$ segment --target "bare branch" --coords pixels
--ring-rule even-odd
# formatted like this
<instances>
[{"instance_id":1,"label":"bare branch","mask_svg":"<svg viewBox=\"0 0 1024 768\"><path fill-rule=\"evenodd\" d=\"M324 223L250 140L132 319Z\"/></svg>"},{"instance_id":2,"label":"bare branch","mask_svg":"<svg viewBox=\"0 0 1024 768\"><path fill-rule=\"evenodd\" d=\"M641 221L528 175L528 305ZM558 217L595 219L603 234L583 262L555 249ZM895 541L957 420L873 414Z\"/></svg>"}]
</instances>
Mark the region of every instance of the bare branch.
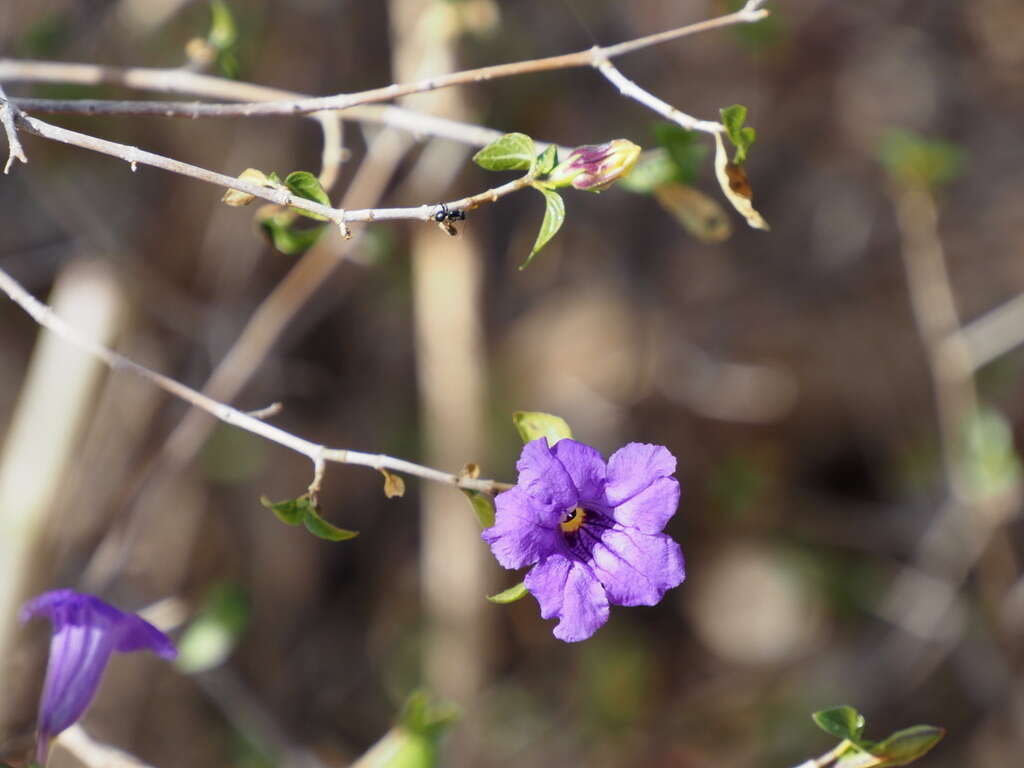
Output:
<instances>
[{"instance_id":1,"label":"bare branch","mask_svg":"<svg viewBox=\"0 0 1024 768\"><path fill-rule=\"evenodd\" d=\"M17 130L14 121L18 108L9 101L3 87L0 85L0 124L3 128L9 147L9 155L4 167L4 175L8 174L15 159L20 160L23 164L28 162L17 135Z\"/></svg>"},{"instance_id":2,"label":"bare branch","mask_svg":"<svg viewBox=\"0 0 1024 768\"><path fill-rule=\"evenodd\" d=\"M412 475L461 488L492 493L510 488L509 484L491 480L472 479L381 454L371 454L343 449L332 449L297 436L211 398L160 373L151 370L89 339L68 324L47 305L37 300L6 272L0 269L0 290L14 301L40 325L95 357L114 370L126 370L154 384L166 392L210 414L223 422L264 438L305 456L314 464L314 480L310 491L318 491L325 461L363 466Z\"/></svg>"}]
</instances>

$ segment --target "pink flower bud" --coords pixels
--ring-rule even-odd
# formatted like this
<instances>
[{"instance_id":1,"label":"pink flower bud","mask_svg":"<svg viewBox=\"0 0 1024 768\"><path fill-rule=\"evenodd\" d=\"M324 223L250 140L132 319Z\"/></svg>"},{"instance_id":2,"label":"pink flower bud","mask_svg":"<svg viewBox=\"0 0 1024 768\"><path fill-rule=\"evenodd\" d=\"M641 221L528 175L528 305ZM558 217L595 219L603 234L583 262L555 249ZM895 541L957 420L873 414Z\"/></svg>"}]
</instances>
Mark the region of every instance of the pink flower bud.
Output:
<instances>
[{"instance_id":1,"label":"pink flower bud","mask_svg":"<svg viewBox=\"0 0 1024 768\"><path fill-rule=\"evenodd\" d=\"M552 170L545 182L549 187L556 188L571 186L578 189L596 192L602 191L630 172L635 165L641 150L639 146L626 139L617 139L603 144L581 146L574 149L566 159Z\"/></svg>"}]
</instances>

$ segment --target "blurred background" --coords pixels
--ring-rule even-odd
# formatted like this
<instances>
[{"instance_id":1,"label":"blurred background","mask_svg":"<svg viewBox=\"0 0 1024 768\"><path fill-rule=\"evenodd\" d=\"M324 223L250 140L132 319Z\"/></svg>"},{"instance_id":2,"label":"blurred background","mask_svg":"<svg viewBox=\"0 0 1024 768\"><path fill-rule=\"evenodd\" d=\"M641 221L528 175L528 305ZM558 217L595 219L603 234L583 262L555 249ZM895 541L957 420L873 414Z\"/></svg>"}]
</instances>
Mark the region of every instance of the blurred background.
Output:
<instances>
[{"instance_id":1,"label":"blurred background","mask_svg":"<svg viewBox=\"0 0 1024 768\"><path fill-rule=\"evenodd\" d=\"M510 422L513 409L553 411L607 456L629 440L665 444L678 458L684 501L667 530L682 543L689 579L654 608L617 609L594 638L574 646L554 640L532 597L502 608L483 599L521 579L491 560L464 495L407 476L405 497L386 500L378 472L331 465L321 498L325 517L362 535L334 544L281 524L258 500L297 497L311 481L305 458L197 416L144 381L99 369L68 347L41 340L37 325L12 302L0 300L0 517L4 522L0 757L18 763L29 751L48 628L16 625L11 610L27 594L72 585L175 627L212 615L215 640L185 671L139 654L115 658L84 727L156 766L349 765L389 730L410 691L424 687L463 709L441 748L450 766L793 766L835 743L812 726L810 711L848 702L866 715L868 738L921 722L949 729L923 766L1007 768L1024 747L1022 526L1015 435L1024 424L1024 314L1014 301L1023 291L1024 6L1017 0L950 2L781 0L765 22L696 35L617 60L624 74L683 111L708 120L733 102L746 105L758 138L746 163L756 204L773 231L752 231L718 193L710 161L655 192L566 193L566 226L527 271L519 272L543 215L543 200L528 190L472 212L451 238L431 223L358 226L356 241L326 235L304 255L274 249L249 209L221 206L216 187L23 134L28 160L0 182L0 266L75 323L135 360L247 410L283 403L272 423L319 443L411 459L452 471L476 461L484 476L513 482L520 442ZM0 7L0 48L6 57L134 67L180 67L307 94L347 92L464 68L570 52L673 28L738 7L718 0L517 0L263 1L230 3L234 36L211 32L211 4L178 0L40 0ZM652 149L666 136L653 115L587 68L509 78L420 96L404 107L570 146L624 137ZM222 172L320 170L323 136L315 120L288 118L204 120L39 115L45 120ZM429 205L479 192L507 179L472 166L470 145L346 120L343 161L330 198L348 207ZM162 98L123 86L8 81L8 95L59 98Z\"/></svg>"}]
</instances>

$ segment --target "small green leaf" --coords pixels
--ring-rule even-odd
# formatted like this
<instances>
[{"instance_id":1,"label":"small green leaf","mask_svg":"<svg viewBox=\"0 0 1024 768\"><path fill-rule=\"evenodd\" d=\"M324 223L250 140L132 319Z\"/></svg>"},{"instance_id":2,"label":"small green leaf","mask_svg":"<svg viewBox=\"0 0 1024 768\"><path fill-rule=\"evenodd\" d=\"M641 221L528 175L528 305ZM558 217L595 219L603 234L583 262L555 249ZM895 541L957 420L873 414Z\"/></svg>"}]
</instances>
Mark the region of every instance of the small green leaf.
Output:
<instances>
[{"instance_id":1,"label":"small green leaf","mask_svg":"<svg viewBox=\"0 0 1024 768\"><path fill-rule=\"evenodd\" d=\"M874 755L883 759L885 766L899 766L906 765L920 758L935 746L945 736L945 729L927 725L918 725L894 733L882 741L871 747L869 751Z\"/></svg>"},{"instance_id":2,"label":"small green leaf","mask_svg":"<svg viewBox=\"0 0 1024 768\"><path fill-rule=\"evenodd\" d=\"M473 160L478 166L491 171L526 170L531 168L536 156L533 139L523 133L510 133L502 136L480 150L474 155Z\"/></svg>"},{"instance_id":3,"label":"small green leaf","mask_svg":"<svg viewBox=\"0 0 1024 768\"><path fill-rule=\"evenodd\" d=\"M267 180L271 185L280 187L283 183L277 173L272 171L267 176Z\"/></svg>"},{"instance_id":4,"label":"small green leaf","mask_svg":"<svg viewBox=\"0 0 1024 768\"><path fill-rule=\"evenodd\" d=\"M549 447L555 445L561 438L572 438L572 432L566 421L561 417L542 412L528 412L518 411L513 414L513 422L524 444L541 437L546 437Z\"/></svg>"},{"instance_id":5,"label":"small green leaf","mask_svg":"<svg viewBox=\"0 0 1024 768\"><path fill-rule=\"evenodd\" d=\"M661 122L655 124L653 130L659 144L667 150L669 157L677 170L674 180L690 185L696 181L700 167L707 154L708 150L705 144L694 131L688 131L673 123ZM635 168L633 174L637 173Z\"/></svg>"},{"instance_id":6,"label":"small green leaf","mask_svg":"<svg viewBox=\"0 0 1024 768\"><path fill-rule=\"evenodd\" d=\"M305 526L311 533L319 538L331 541L344 541L358 536L358 532L344 529L335 526L324 519L320 516L315 508L310 504L307 508L305 516L302 521Z\"/></svg>"},{"instance_id":7,"label":"small green leaf","mask_svg":"<svg viewBox=\"0 0 1024 768\"><path fill-rule=\"evenodd\" d=\"M468 498L479 523L482 528L488 528L493 526L495 522L495 509L493 497L489 494L479 491L467 489L462 489Z\"/></svg>"},{"instance_id":8,"label":"small green leaf","mask_svg":"<svg viewBox=\"0 0 1024 768\"><path fill-rule=\"evenodd\" d=\"M535 243L530 254L519 269L525 269L560 229L565 219L565 213L564 202L559 194L552 190L542 188L538 190L544 195L546 204L545 215Z\"/></svg>"},{"instance_id":9,"label":"small green leaf","mask_svg":"<svg viewBox=\"0 0 1024 768\"><path fill-rule=\"evenodd\" d=\"M487 600L496 604L508 604L520 600L528 594L524 581L517 584L499 593L487 597Z\"/></svg>"},{"instance_id":10,"label":"small green leaf","mask_svg":"<svg viewBox=\"0 0 1024 768\"><path fill-rule=\"evenodd\" d=\"M860 738L864 725L864 718L854 707L842 706L814 712L811 717L815 723L820 728L828 733L841 739L846 739L856 743Z\"/></svg>"},{"instance_id":11,"label":"small green leaf","mask_svg":"<svg viewBox=\"0 0 1024 768\"><path fill-rule=\"evenodd\" d=\"M756 131L751 127L744 127L747 114L747 107L737 104L720 110L723 125L730 140L736 147L736 152L733 161L736 165L741 165L745 162L748 150L756 137Z\"/></svg>"},{"instance_id":12,"label":"small green leaf","mask_svg":"<svg viewBox=\"0 0 1024 768\"><path fill-rule=\"evenodd\" d=\"M238 584L222 583L210 589L195 617L185 630L177 644L179 652L176 665L187 674L192 674L219 666L225 661L237 645L238 640L248 623L250 606L246 591Z\"/></svg>"},{"instance_id":13,"label":"small green leaf","mask_svg":"<svg viewBox=\"0 0 1024 768\"><path fill-rule=\"evenodd\" d=\"M966 165L966 153L958 146L950 142L928 139L908 131L892 130L883 138L880 150L880 161L894 180L904 185L931 188L938 188L950 182L962 173Z\"/></svg>"},{"instance_id":14,"label":"small green leaf","mask_svg":"<svg viewBox=\"0 0 1024 768\"><path fill-rule=\"evenodd\" d=\"M219 50L224 50L234 45L237 39L237 29L229 7L223 0L211 0L211 12L212 18L210 31L208 37L209 43Z\"/></svg>"},{"instance_id":15,"label":"small green leaf","mask_svg":"<svg viewBox=\"0 0 1024 768\"><path fill-rule=\"evenodd\" d=\"M328 207L332 206L329 198L315 175L305 171L290 172L283 182L293 194ZM326 221L327 217L297 208L292 208L296 213L320 221Z\"/></svg>"},{"instance_id":16,"label":"small green leaf","mask_svg":"<svg viewBox=\"0 0 1024 768\"><path fill-rule=\"evenodd\" d=\"M535 175L542 176L550 173L552 169L558 164L557 149L554 145L550 145L538 156L534 168Z\"/></svg>"},{"instance_id":17,"label":"small green leaf","mask_svg":"<svg viewBox=\"0 0 1024 768\"><path fill-rule=\"evenodd\" d=\"M272 510L281 521L292 526L296 526L302 523L311 505L308 496L304 495L294 499L289 499L278 502L272 502L267 496L261 496L260 503L265 507Z\"/></svg>"},{"instance_id":18,"label":"small green leaf","mask_svg":"<svg viewBox=\"0 0 1024 768\"><path fill-rule=\"evenodd\" d=\"M267 236L277 250L287 255L301 255L315 244L326 229L326 225L322 225L311 228L297 228L291 225L294 218L289 211L283 211L259 221L260 228Z\"/></svg>"}]
</instances>

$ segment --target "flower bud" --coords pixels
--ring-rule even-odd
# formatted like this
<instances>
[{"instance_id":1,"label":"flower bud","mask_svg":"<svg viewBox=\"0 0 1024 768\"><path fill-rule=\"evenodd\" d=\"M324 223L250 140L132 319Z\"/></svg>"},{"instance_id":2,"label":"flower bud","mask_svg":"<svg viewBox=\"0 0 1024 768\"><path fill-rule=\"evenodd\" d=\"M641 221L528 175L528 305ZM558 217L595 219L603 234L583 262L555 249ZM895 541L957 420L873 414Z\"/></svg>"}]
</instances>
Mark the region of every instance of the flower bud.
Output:
<instances>
[{"instance_id":1,"label":"flower bud","mask_svg":"<svg viewBox=\"0 0 1024 768\"><path fill-rule=\"evenodd\" d=\"M582 146L575 148L564 161L553 169L545 181L546 185L552 188L571 186L577 189L598 192L602 191L630 172L635 165L641 150L639 146L626 139L617 139L606 143Z\"/></svg>"}]
</instances>

